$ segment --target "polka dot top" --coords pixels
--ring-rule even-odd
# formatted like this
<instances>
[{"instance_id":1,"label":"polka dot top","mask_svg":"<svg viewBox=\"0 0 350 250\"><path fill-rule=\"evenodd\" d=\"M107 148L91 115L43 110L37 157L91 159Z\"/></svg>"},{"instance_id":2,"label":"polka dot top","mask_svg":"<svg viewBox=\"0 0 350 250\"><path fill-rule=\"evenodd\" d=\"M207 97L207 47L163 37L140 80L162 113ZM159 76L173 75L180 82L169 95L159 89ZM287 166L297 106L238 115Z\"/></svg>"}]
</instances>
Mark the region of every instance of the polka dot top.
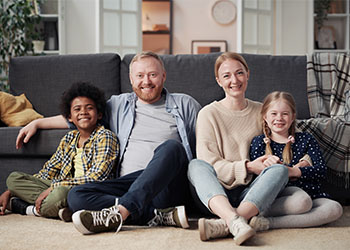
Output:
<instances>
[{"instance_id":1,"label":"polka dot top","mask_svg":"<svg viewBox=\"0 0 350 250\"><path fill-rule=\"evenodd\" d=\"M308 154L312 160L313 166L303 167L300 168L301 172L301 177L296 180L292 181L290 180L287 186L296 186L301 188L305 191L310 195L312 199L324 197L329 198L329 195L322 190L322 183L325 178L326 174L326 167L325 162L323 158L322 153L316 140L310 133L300 132L295 134L295 141L292 145L293 158L291 164L288 165L291 167L297 164L304 155ZM259 157L264 155L265 151L266 145L263 140L265 136L261 135L253 138L250 148L250 160L252 161ZM285 144L278 143L271 140L271 147L273 154L277 156L282 160L282 154Z\"/></svg>"}]
</instances>

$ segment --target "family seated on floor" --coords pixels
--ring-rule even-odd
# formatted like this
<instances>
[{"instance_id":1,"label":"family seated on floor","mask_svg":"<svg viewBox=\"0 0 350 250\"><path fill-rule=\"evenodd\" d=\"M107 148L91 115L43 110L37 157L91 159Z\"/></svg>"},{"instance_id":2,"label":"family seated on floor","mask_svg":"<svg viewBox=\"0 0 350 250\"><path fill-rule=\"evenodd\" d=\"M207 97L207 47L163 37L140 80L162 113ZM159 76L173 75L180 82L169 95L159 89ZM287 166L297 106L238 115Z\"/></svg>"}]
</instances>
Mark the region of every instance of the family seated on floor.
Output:
<instances>
[{"instance_id":1,"label":"family seated on floor","mask_svg":"<svg viewBox=\"0 0 350 250\"><path fill-rule=\"evenodd\" d=\"M16 213L54 218L58 217L65 221L72 221L76 229L83 234L88 234L121 229L123 224L175 226L189 228L185 207L195 204L199 211L219 217L214 219L201 218L198 222L200 239L204 241L232 235L235 243L240 245L259 231L277 228L306 227L318 226L337 220L342 214L342 206L325 193L321 185L326 173L326 166L317 142L311 134L299 132L295 130L296 109L293 97L287 92L273 92L261 103L244 98L250 73L246 61L237 53L227 52L220 55L214 64L216 80L225 93L225 99L215 101L202 108L198 102L188 95L169 93L164 87L166 73L162 60L153 52L144 52L135 56L130 64L130 80L134 92L113 96L106 102L102 91L89 83L82 82L73 84L62 96L61 105L62 115L35 120L20 130L15 144L18 149L28 142L38 129L59 128L73 128L62 139L56 151L37 174L31 175L20 172L12 172L7 179L7 190L0 197L1 215L5 214L6 209Z\"/></svg>"}]
</instances>

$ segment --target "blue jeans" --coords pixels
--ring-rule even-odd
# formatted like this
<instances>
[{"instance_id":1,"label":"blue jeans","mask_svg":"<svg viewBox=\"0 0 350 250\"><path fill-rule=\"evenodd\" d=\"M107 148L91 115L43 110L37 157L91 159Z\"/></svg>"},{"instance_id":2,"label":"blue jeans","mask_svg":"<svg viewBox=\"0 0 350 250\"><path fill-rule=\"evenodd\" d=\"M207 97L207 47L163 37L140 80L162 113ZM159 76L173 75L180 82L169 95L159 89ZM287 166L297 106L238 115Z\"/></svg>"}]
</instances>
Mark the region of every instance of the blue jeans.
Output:
<instances>
[{"instance_id":1,"label":"blue jeans","mask_svg":"<svg viewBox=\"0 0 350 250\"><path fill-rule=\"evenodd\" d=\"M185 205L190 201L189 183L187 178L188 160L186 153L182 144L174 140L168 140L156 148L152 159L144 170L137 171L115 179L85 184L73 188L68 194L68 205L73 212L84 209L89 210L99 210L115 205L116 198L118 198L118 204L123 205L131 213L126 223L143 225L153 218L155 208L166 208L181 205Z\"/></svg>"},{"instance_id":2,"label":"blue jeans","mask_svg":"<svg viewBox=\"0 0 350 250\"><path fill-rule=\"evenodd\" d=\"M217 178L216 172L212 166L203 160L194 159L190 162L188 172L188 177L195 190L195 197L197 194L199 199L210 211L208 204L210 199L218 195L226 196L229 200L232 206L237 207L241 201L247 201L253 203L261 213L262 212L268 209L274 201L277 196L285 187L288 182L288 170L284 165L276 164L266 168L255 178L253 182L246 186L239 186L233 189L229 190L223 187ZM203 206L200 203L199 206Z\"/></svg>"}]
</instances>

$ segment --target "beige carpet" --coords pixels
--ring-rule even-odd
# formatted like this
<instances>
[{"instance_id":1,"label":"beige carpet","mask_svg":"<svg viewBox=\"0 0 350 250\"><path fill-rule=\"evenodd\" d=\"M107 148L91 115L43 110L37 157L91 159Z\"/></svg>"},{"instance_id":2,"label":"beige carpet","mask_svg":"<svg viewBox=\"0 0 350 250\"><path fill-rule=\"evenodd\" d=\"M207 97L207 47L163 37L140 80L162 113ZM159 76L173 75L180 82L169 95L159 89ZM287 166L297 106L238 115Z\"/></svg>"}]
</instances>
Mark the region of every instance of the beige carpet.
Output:
<instances>
[{"instance_id":1,"label":"beige carpet","mask_svg":"<svg viewBox=\"0 0 350 250\"><path fill-rule=\"evenodd\" d=\"M344 207L344 215L337 221L324 227L303 229L285 229L273 230L258 233L255 237L249 240L242 246L236 246L232 239L228 238L207 242L201 242L199 238L199 233L197 229L196 221L191 221L191 229L187 230L183 229L167 227L150 228L129 226L122 229L118 234L111 232L93 235L83 236L75 229L72 223L65 223L59 220L56 220L11 214L0 217L0 250L25 249L79 249L119 250L156 249L164 249L168 250L179 249L183 250L192 249L208 249L213 250L236 249L271 249L278 250L282 249L303 250L317 249L334 250L350 249L350 207Z\"/></svg>"}]
</instances>

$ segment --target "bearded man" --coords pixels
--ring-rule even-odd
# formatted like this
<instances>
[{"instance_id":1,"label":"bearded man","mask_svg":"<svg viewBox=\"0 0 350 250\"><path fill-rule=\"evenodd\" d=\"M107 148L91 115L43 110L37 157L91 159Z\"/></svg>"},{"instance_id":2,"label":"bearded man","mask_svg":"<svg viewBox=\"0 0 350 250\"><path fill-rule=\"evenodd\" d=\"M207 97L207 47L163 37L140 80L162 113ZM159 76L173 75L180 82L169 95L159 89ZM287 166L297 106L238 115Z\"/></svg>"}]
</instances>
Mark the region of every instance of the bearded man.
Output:
<instances>
[{"instance_id":1,"label":"bearded man","mask_svg":"<svg viewBox=\"0 0 350 250\"><path fill-rule=\"evenodd\" d=\"M196 118L201 106L190 96L183 94L171 94L164 87L166 76L164 65L159 56L151 52L146 52L135 55L130 64L130 81L134 92L111 96L107 103L107 112L103 118L118 138L120 143L120 157L117 167L118 177L110 180L81 185L72 189L68 195L68 202L69 208L73 214L72 219L77 230L84 234L89 234L112 230L118 231L123 224L154 225L170 225L185 228L189 227L185 211L185 207L191 200L187 175L188 162L193 158L195 150L195 130ZM37 129L54 128L65 128L71 125L61 116L55 116L36 120L24 127L19 133L16 144L17 148L21 147L22 143L27 142Z\"/></svg>"}]
</instances>

